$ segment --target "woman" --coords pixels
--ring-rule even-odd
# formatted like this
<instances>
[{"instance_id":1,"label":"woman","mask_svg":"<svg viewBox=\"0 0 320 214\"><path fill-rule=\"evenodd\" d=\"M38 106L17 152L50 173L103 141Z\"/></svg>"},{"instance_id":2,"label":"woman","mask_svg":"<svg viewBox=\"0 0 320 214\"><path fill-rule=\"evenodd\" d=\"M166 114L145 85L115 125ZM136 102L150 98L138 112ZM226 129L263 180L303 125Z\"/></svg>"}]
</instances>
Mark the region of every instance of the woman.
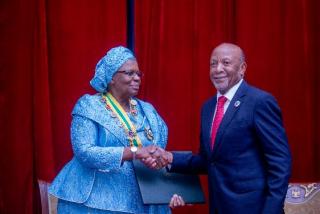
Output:
<instances>
[{"instance_id":1,"label":"woman","mask_svg":"<svg viewBox=\"0 0 320 214\"><path fill-rule=\"evenodd\" d=\"M58 213L172 213L167 205L143 205L133 168L132 159L136 158L156 164L150 155L156 149L153 145L164 148L167 142L167 126L152 105L135 98L138 93L142 74L139 69L136 59L129 49L120 46L111 49L97 64L94 78L89 82L98 93L94 95L85 95L78 100L72 112L71 139L74 157L62 170L50 186L49 193L58 198Z\"/></svg>"}]
</instances>

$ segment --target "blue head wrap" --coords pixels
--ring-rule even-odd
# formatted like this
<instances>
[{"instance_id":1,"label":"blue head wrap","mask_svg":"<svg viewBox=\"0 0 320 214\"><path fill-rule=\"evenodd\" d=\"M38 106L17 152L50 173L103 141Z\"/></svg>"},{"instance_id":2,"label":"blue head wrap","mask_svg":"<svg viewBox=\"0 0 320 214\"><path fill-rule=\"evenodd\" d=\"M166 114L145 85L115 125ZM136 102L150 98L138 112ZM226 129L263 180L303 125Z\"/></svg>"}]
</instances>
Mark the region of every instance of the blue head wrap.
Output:
<instances>
[{"instance_id":1,"label":"blue head wrap","mask_svg":"<svg viewBox=\"0 0 320 214\"><path fill-rule=\"evenodd\" d=\"M95 74L93 78L90 82L91 86L96 90L99 92L105 92L107 89L108 84L109 84L112 79L113 76L116 72L127 60L131 59L135 60L135 58L132 52L128 49L122 46L118 46L113 48L109 50L105 56L97 63L95 70Z\"/></svg>"}]
</instances>

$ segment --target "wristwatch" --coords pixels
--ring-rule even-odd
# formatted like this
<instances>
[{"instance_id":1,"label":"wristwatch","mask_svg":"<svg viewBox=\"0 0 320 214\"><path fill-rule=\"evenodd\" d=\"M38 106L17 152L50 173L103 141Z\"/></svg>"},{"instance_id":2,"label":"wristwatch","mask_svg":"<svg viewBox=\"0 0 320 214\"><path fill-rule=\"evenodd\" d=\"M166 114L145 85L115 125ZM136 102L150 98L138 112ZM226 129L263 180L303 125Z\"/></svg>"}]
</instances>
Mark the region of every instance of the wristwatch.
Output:
<instances>
[{"instance_id":1,"label":"wristwatch","mask_svg":"<svg viewBox=\"0 0 320 214\"><path fill-rule=\"evenodd\" d=\"M131 146L130 149L131 153L132 151L133 157L132 159L135 160L135 156L138 149L139 148L135 146Z\"/></svg>"}]
</instances>

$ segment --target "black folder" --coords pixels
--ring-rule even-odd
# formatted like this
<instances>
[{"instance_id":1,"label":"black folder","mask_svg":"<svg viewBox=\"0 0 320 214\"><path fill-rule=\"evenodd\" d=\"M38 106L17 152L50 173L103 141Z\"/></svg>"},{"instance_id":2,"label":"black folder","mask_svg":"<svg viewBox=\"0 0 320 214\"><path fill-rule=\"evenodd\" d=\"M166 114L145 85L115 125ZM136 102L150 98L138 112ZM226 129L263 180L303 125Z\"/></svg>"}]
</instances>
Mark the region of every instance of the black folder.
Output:
<instances>
[{"instance_id":1,"label":"black folder","mask_svg":"<svg viewBox=\"0 0 320 214\"><path fill-rule=\"evenodd\" d=\"M138 183L143 201L144 204L169 204L170 201L173 194L177 194L181 196L187 204L205 203L205 198L201 186L199 178L197 175L182 174L178 173L173 173L169 172L164 168L157 170L147 168L144 164L137 160L136 159L133 163L135 170L135 172Z\"/></svg>"}]
</instances>

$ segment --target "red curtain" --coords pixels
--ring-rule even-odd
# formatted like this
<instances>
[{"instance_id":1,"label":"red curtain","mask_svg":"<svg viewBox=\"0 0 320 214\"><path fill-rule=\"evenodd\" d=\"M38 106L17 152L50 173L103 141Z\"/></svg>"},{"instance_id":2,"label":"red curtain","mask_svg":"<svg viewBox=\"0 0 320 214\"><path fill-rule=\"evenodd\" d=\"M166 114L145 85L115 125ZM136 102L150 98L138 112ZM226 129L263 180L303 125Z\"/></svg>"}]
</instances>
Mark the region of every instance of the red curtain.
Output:
<instances>
[{"instance_id":1,"label":"red curtain","mask_svg":"<svg viewBox=\"0 0 320 214\"><path fill-rule=\"evenodd\" d=\"M152 103L164 118L169 127L169 138L168 149L173 150L190 150L197 151L198 145L200 108L203 102L216 92L209 80L209 58L212 47L224 41L235 42L243 48L247 55L248 66L246 78L249 82L274 94L281 106L293 156L293 182L320 181L320 169L316 164L320 162L319 129L320 116L319 112L320 56L320 18L318 14L319 2L315 0L271 0L267 1L245 0L241 1L229 0L136 0L135 5L135 47L141 69L145 74L140 97ZM96 63L110 47L121 44L125 46L126 36L126 1L100 0L91 1L81 0L30 0L1 0L0 5L0 113L1 117L0 152L0 213L37 213L40 207L36 179L51 180L72 155L69 139L70 113L75 102L83 93L94 93L89 84ZM197 205L191 207L175 210L174 213L207 213L207 205ZM201 179L206 189L205 177Z\"/></svg>"},{"instance_id":2,"label":"red curtain","mask_svg":"<svg viewBox=\"0 0 320 214\"><path fill-rule=\"evenodd\" d=\"M0 4L0 22L1 30L0 39L1 49L0 58L1 80L0 91L1 117L1 148L0 213L39 213L39 196L37 186L37 179L51 180L61 168L72 156L71 146L69 142L69 133L72 107L81 94L94 92L89 85L89 81L93 74L96 63L106 52L110 48L118 44L126 45L126 1L100 0L91 1L81 0L34 0L30 1L18 0L2 0Z\"/></svg>"},{"instance_id":3,"label":"red curtain","mask_svg":"<svg viewBox=\"0 0 320 214\"><path fill-rule=\"evenodd\" d=\"M290 0L284 1L272 0L266 1L246 0L242 1L228 0L174 0L138 0L136 4L135 16L136 22L136 50L141 69L146 73L141 96L155 105L169 126L169 141L168 148L174 150L190 150L197 151L199 143L200 108L204 101L215 93L209 78L209 60L212 48L222 42L233 42L239 44L244 50L247 57L248 67L245 79L250 83L272 93L277 99L282 110L285 124L293 157L293 168L291 182L311 182L320 181L320 169L318 165L320 161L320 116L319 112L320 102L320 77L319 73L320 49L319 35L320 28L319 1L311 0ZM176 210L175 213L207 213L207 206L196 206ZM204 178L202 178L205 190L207 186Z\"/></svg>"}]
</instances>

